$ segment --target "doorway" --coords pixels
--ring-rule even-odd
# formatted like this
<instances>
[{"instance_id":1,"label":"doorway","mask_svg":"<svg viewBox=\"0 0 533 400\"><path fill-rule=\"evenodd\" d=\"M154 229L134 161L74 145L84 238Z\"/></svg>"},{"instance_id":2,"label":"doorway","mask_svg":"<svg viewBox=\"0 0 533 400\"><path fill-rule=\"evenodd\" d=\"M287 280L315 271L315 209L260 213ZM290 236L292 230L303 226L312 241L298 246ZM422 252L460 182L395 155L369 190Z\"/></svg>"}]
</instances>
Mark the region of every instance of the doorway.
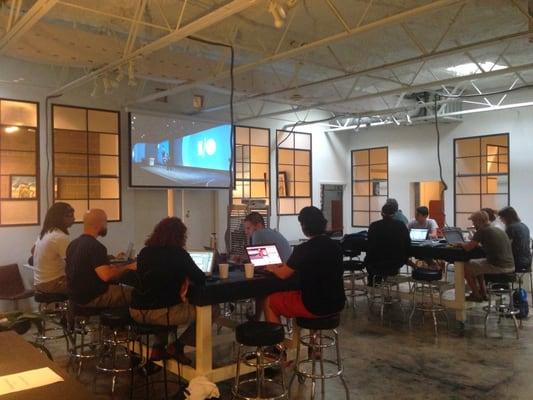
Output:
<instances>
[{"instance_id":1,"label":"doorway","mask_svg":"<svg viewBox=\"0 0 533 400\"><path fill-rule=\"evenodd\" d=\"M440 227L444 226L445 221L444 206L444 200L442 196L442 183L439 181L425 181L421 182L415 182L411 183L411 207L412 215L414 216L416 208L420 206L428 206L430 218L435 219Z\"/></svg>"},{"instance_id":2,"label":"doorway","mask_svg":"<svg viewBox=\"0 0 533 400\"><path fill-rule=\"evenodd\" d=\"M321 184L321 209L328 222L326 229L329 233L335 236L343 236L343 185L325 184Z\"/></svg>"}]
</instances>

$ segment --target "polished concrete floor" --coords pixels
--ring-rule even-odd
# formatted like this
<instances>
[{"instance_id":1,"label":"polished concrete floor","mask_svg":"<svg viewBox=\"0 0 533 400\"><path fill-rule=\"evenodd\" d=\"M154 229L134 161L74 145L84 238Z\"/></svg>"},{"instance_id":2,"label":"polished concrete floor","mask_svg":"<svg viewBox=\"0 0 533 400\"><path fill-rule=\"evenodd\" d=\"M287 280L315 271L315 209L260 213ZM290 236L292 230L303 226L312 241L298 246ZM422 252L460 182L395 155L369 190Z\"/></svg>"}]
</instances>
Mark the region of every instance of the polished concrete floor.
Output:
<instances>
[{"instance_id":1,"label":"polished concrete floor","mask_svg":"<svg viewBox=\"0 0 533 400\"><path fill-rule=\"evenodd\" d=\"M441 324L438 340L434 337L432 325L427 318L425 326L418 324L410 331L397 305L385 312L385 322L382 326L377 313L369 313L366 299L359 298L356 309L348 308L343 312L340 336L345 373L351 399L422 399L426 400L491 399L505 400L518 399L533 399L533 322L524 321L520 339L516 339L512 320L505 319L498 325L495 319L489 326L489 338L484 338L482 305L472 303L464 330L451 319L450 330ZM80 378L98 399L109 399L110 379L102 374L93 385L93 367L88 363ZM344 399L344 390L336 378L326 384L326 399ZM49 345L55 360L61 367L68 365L63 342ZM309 399L310 384L301 385L294 383L291 399ZM115 400L129 398L128 377L119 379ZM232 356L232 345L226 345L216 349L220 363ZM229 381L219 384L223 399L229 399ZM162 398L157 392L152 392L151 399Z\"/></svg>"}]
</instances>

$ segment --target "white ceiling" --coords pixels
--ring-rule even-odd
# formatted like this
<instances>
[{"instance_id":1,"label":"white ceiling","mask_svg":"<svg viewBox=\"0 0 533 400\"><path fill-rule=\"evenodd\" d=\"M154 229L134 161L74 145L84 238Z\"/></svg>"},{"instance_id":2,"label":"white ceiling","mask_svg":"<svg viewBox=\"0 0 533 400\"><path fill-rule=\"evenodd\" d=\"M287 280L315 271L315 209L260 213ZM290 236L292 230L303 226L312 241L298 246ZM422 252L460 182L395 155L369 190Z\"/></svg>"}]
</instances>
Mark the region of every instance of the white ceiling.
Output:
<instances>
[{"instance_id":1,"label":"white ceiling","mask_svg":"<svg viewBox=\"0 0 533 400\"><path fill-rule=\"evenodd\" d=\"M445 88L451 92L476 93L475 85L482 92L533 83L533 43L527 33L533 25L527 9L533 10L532 0L296 0L275 0L287 8L287 17L281 29L275 29L273 17L268 10L269 0L0 0L0 55L6 63L15 59L52 67L55 78L43 80L23 67L14 81L50 87L50 93L81 91L101 97L117 97L123 105L142 106L218 120L229 119L230 55L229 49L192 40L190 36L231 45L235 48L235 118L242 121L260 116L295 119L294 110L299 110L298 119L309 109L321 109L335 114L356 113L367 115L392 109L415 107L417 101L404 96L412 93ZM472 63L480 65L474 76L463 77L451 67ZM204 96L204 108L199 112L192 107L193 94ZM167 103L153 102L158 97L166 96ZM515 67L507 71L501 67Z\"/></svg>"}]
</instances>

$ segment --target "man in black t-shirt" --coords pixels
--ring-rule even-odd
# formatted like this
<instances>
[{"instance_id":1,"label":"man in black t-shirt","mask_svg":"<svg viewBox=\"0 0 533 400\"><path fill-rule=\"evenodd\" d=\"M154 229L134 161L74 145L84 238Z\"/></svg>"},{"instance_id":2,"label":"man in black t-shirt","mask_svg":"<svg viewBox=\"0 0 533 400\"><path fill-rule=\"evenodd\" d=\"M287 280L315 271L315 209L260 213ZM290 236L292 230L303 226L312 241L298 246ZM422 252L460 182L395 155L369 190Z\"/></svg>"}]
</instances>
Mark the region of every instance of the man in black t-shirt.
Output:
<instances>
[{"instance_id":1,"label":"man in black t-shirt","mask_svg":"<svg viewBox=\"0 0 533 400\"><path fill-rule=\"evenodd\" d=\"M93 209L84 214L84 231L82 235L70 243L66 252L66 267L67 285L70 298L75 302L83 306L108 308L113 307L123 307L129 305L131 298L131 288L110 283L120 278L126 271L136 270L136 262L114 266L109 263L106 247L96 239L99 235L103 237L107 234L107 217L104 211L99 209Z\"/></svg>"},{"instance_id":2,"label":"man in black t-shirt","mask_svg":"<svg viewBox=\"0 0 533 400\"><path fill-rule=\"evenodd\" d=\"M408 253L411 242L409 232L406 226L403 222L394 219L395 210L393 205L387 203L381 208L382 220L376 221L370 224L368 234L367 250L365 260L369 285L373 285L375 276L382 278L384 277L397 275L399 271L408 260Z\"/></svg>"},{"instance_id":3,"label":"man in black t-shirt","mask_svg":"<svg viewBox=\"0 0 533 400\"><path fill-rule=\"evenodd\" d=\"M288 279L296 273L300 284L300 290L274 293L265 300L265 319L270 322L280 323L280 316L291 318L299 317L308 318L315 318L334 314L339 312L343 309L345 301L343 278L342 250L339 244L324 234L327 222L320 210L315 207L305 207L300 212L298 218L303 232L310 240L296 247L286 263L278 266L268 266L267 269L281 279Z\"/></svg>"}]
</instances>

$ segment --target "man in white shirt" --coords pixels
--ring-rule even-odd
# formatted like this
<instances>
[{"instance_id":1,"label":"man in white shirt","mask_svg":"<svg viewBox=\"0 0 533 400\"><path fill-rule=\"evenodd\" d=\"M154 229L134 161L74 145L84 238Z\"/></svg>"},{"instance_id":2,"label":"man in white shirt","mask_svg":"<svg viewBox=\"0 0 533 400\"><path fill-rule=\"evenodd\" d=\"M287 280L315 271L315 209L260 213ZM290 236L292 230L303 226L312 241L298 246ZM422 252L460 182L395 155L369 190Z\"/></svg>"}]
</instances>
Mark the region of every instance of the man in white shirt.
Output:
<instances>
[{"instance_id":1,"label":"man in white shirt","mask_svg":"<svg viewBox=\"0 0 533 400\"><path fill-rule=\"evenodd\" d=\"M42 229L32 251L34 263L34 286L37 291L49 293L67 293L67 289L65 273L65 266L66 250L69 243L69 234L68 230L74 222L74 210L68 203L58 202L53 205L48 211L45 218Z\"/></svg>"},{"instance_id":2,"label":"man in white shirt","mask_svg":"<svg viewBox=\"0 0 533 400\"><path fill-rule=\"evenodd\" d=\"M428 218L429 214L428 207L422 206L416 209L415 215L415 219L411 221L408 225L408 229L428 229L428 234L430 238L437 238L437 232L438 226L437 222L433 219Z\"/></svg>"}]
</instances>

